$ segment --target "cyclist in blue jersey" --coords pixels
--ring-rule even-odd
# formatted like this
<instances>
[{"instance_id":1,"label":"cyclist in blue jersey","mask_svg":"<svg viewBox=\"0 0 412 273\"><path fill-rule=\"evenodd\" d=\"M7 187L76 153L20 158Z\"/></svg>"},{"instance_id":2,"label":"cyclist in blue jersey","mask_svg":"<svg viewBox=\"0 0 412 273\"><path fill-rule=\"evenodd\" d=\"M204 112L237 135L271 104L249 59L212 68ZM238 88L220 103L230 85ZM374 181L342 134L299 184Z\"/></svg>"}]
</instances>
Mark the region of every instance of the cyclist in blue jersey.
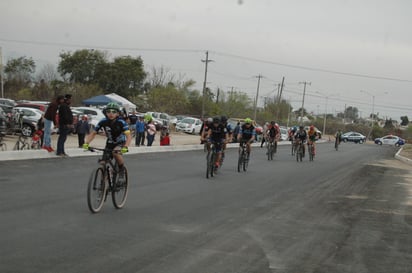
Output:
<instances>
[{"instance_id":1,"label":"cyclist in blue jersey","mask_svg":"<svg viewBox=\"0 0 412 273\"><path fill-rule=\"evenodd\" d=\"M130 144L132 139L128 125L123 119L119 116L121 111L120 106L116 103L111 102L107 104L107 105L103 111L106 117L100 121L95 127L91 134L86 137L85 143L82 147L86 150L89 150L89 145L95 137L100 129L103 129L107 137L105 149L113 150L113 156L117 162L119 166L120 179L124 174L122 170L124 163L123 159L122 154L128 152L128 147ZM115 151L121 151L119 153Z\"/></svg>"},{"instance_id":2,"label":"cyclist in blue jersey","mask_svg":"<svg viewBox=\"0 0 412 273\"><path fill-rule=\"evenodd\" d=\"M223 152L222 156L224 157L225 149L226 151L226 145L227 143L231 143L233 139L233 130L231 124L227 122L227 117L225 116L221 116L221 121L222 125L226 128L228 136L228 140L223 146Z\"/></svg>"},{"instance_id":3,"label":"cyclist in blue jersey","mask_svg":"<svg viewBox=\"0 0 412 273\"><path fill-rule=\"evenodd\" d=\"M303 158L305 155L305 146L304 144L306 143L307 139L308 138L307 133L304 129L304 126L300 126L298 131L295 133L294 138L297 141L301 142L303 147Z\"/></svg>"},{"instance_id":4,"label":"cyclist in blue jersey","mask_svg":"<svg viewBox=\"0 0 412 273\"><path fill-rule=\"evenodd\" d=\"M240 143L241 146L243 144L241 143L246 143L247 147L248 157L249 157L251 150L251 144L256 138L256 132L254 126L252 125L252 121L249 117L244 120L244 124L240 127L240 130L238 135L238 139Z\"/></svg>"},{"instance_id":5,"label":"cyclist in blue jersey","mask_svg":"<svg viewBox=\"0 0 412 273\"><path fill-rule=\"evenodd\" d=\"M226 127L221 124L221 120L217 117L214 117L213 120L212 125L208 127L208 133L207 137L208 141L208 150L210 150L210 143L214 143L216 148L217 156L215 164L216 168L220 167L220 164L222 156L222 152L223 146L227 143L228 139L228 135Z\"/></svg>"}]
</instances>

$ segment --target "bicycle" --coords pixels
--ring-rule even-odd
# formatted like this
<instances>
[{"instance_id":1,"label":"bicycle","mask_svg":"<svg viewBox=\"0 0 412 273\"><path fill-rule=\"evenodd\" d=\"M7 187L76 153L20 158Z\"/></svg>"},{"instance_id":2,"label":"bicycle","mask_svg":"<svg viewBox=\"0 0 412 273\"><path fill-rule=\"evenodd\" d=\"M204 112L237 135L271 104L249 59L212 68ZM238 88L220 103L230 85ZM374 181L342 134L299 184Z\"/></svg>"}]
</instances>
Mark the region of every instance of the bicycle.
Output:
<instances>
[{"instance_id":1,"label":"bicycle","mask_svg":"<svg viewBox=\"0 0 412 273\"><path fill-rule=\"evenodd\" d=\"M129 187L128 176L128 172L126 166L123 166L124 176L123 180L119 182L119 167L117 162L114 158L112 152L121 153L120 151L109 149L105 149L90 147L88 150L92 152L99 151L103 152L102 158L98 160L99 166L92 171L89 179L87 191L87 201L89 209L92 213L96 213L100 211L109 193L111 193L113 205L116 209L120 209L124 207L127 197Z\"/></svg>"},{"instance_id":2,"label":"bicycle","mask_svg":"<svg viewBox=\"0 0 412 273\"><path fill-rule=\"evenodd\" d=\"M30 145L28 141L28 137L23 135L20 135L18 139L13 148L13 150L28 150L30 149Z\"/></svg>"},{"instance_id":3,"label":"bicycle","mask_svg":"<svg viewBox=\"0 0 412 273\"><path fill-rule=\"evenodd\" d=\"M269 161L272 160L273 160L273 156L276 151L274 150L276 149L275 144L273 140L269 140L266 147L267 147L267 156Z\"/></svg>"},{"instance_id":4,"label":"bicycle","mask_svg":"<svg viewBox=\"0 0 412 273\"><path fill-rule=\"evenodd\" d=\"M297 143L295 154L296 154L296 158L297 162L302 162L304 145L301 140L300 142L299 140L299 143Z\"/></svg>"},{"instance_id":5,"label":"bicycle","mask_svg":"<svg viewBox=\"0 0 412 273\"><path fill-rule=\"evenodd\" d=\"M215 162L216 162L217 154L216 148L217 148L215 143L211 143L210 148L211 149L207 149L208 152L206 158L207 165L206 174L206 178L213 177L216 171Z\"/></svg>"},{"instance_id":6,"label":"bicycle","mask_svg":"<svg viewBox=\"0 0 412 273\"><path fill-rule=\"evenodd\" d=\"M335 150L338 151L338 149L340 142L338 138L336 138L335 141Z\"/></svg>"},{"instance_id":7,"label":"bicycle","mask_svg":"<svg viewBox=\"0 0 412 273\"><path fill-rule=\"evenodd\" d=\"M249 160L249 154L247 151L246 141L241 141L239 149L238 168L238 172L240 172L242 168L244 170L242 171L247 171L248 164Z\"/></svg>"},{"instance_id":8,"label":"bicycle","mask_svg":"<svg viewBox=\"0 0 412 273\"><path fill-rule=\"evenodd\" d=\"M311 161L313 161L315 156L315 148L313 143L309 143L308 145L308 149L309 159Z\"/></svg>"},{"instance_id":9,"label":"bicycle","mask_svg":"<svg viewBox=\"0 0 412 273\"><path fill-rule=\"evenodd\" d=\"M7 145L3 140L4 136L5 136L4 134L0 134L0 150L2 151L6 151L7 149Z\"/></svg>"}]
</instances>

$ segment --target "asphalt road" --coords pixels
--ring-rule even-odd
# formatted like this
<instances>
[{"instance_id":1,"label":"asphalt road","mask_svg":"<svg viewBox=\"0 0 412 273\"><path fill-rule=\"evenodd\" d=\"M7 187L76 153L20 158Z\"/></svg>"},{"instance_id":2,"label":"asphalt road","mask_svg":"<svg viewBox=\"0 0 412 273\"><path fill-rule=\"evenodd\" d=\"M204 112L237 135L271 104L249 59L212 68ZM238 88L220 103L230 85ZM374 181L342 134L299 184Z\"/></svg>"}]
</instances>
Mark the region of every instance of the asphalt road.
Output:
<instances>
[{"instance_id":1,"label":"asphalt road","mask_svg":"<svg viewBox=\"0 0 412 273\"><path fill-rule=\"evenodd\" d=\"M124 272L183 273L348 272L398 273L412 271L412 210L412 174L409 166L393 159L394 148L371 145L343 144L337 153L330 144L318 144L318 154L313 163L306 160L299 164L290 155L289 146L281 146L273 162L266 161L263 149L254 148L249 168L246 173L238 173L236 168L237 152L233 149L227 152L225 162L217 177L205 179L205 157L202 151L131 155L127 156L127 163L132 183L125 209L115 210L109 198L100 214L90 214L86 202L86 185L91 170L97 163L93 157L4 162L0 162L1 179L0 221L0 272Z\"/></svg>"}]
</instances>

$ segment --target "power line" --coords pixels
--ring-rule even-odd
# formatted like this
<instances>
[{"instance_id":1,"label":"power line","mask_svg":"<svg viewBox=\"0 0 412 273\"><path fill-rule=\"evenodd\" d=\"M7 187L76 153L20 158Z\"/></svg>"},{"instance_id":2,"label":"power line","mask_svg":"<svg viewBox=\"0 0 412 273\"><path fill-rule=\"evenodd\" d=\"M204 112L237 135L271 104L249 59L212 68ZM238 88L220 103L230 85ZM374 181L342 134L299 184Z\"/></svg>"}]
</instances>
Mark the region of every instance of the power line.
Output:
<instances>
[{"instance_id":1,"label":"power line","mask_svg":"<svg viewBox=\"0 0 412 273\"><path fill-rule=\"evenodd\" d=\"M244 56L228 53L216 51L208 51L211 53L222 56L251 61L252 62L262 63L286 67L297 69L327 73L347 76L371 79L382 80L394 81L399 82L405 82L412 83L412 80L372 75L339 71L327 69L306 66L300 65L296 65L272 61L265 60ZM145 48L123 47L106 46L102 46L79 44L72 44L64 43L50 42L27 40L8 39L0 38L0 41L7 42L26 44L44 45L55 46L69 47L84 48L88 48L117 50L159 52L169 52L192 53L200 53L205 52L205 50L195 49L177 49L163 48L165 49L157 48Z\"/></svg>"}]
</instances>

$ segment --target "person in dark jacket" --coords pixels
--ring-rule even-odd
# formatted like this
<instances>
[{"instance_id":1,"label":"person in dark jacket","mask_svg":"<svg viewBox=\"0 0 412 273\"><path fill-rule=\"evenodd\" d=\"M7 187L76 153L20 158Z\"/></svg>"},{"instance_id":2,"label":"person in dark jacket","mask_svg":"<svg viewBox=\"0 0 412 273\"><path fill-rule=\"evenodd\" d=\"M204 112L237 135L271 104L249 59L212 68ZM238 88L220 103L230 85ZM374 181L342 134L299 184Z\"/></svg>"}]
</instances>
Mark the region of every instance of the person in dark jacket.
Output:
<instances>
[{"instance_id":1,"label":"person in dark jacket","mask_svg":"<svg viewBox=\"0 0 412 273\"><path fill-rule=\"evenodd\" d=\"M85 143L85 138L86 134L89 134L90 128L87 115L85 115L77 122L76 127L76 131L78 136L78 140L79 148L82 148L84 143Z\"/></svg>"},{"instance_id":2,"label":"person in dark jacket","mask_svg":"<svg viewBox=\"0 0 412 273\"><path fill-rule=\"evenodd\" d=\"M43 135L44 144L42 147L49 152L53 152L54 150L51 146L51 128L53 123L56 123L56 115L60 104L64 103L64 97L63 95L59 95L58 97L51 102L48 106L46 111L44 115L44 137Z\"/></svg>"},{"instance_id":3,"label":"person in dark jacket","mask_svg":"<svg viewBox=\"0 0 412 273\"><path fill-rule=\"evenodd\" d=\"M65 153L64 146L67 136L73 127L73 115L71 110L70 107L72 95L68 94L66 94L64 98L64 102L63 103L59 105L58 111L59 117L59 135L57 144L57 148L56 155L64 157L69 156Z\"/></svg>"}]
</instances>

